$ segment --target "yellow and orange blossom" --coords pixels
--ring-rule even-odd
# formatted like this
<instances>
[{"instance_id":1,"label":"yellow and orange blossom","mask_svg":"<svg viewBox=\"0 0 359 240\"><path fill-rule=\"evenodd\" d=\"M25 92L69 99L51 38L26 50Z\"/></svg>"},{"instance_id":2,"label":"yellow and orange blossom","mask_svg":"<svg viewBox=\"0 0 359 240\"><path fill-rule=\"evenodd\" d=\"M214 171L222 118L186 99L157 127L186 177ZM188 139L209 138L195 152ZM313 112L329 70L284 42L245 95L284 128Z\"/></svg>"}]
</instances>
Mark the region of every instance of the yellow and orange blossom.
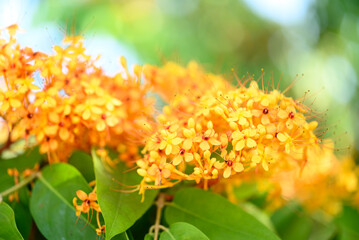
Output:
<instances>
[{"instance_id":1,"label":"yellow and orange blossom","mask_svg":"<svg viewBox=\"0 0 359 240\"><path fill-rule=\"evenodd\" d=\"M89 151L92 146L103 147L107 146L125 152L129 149L138 149L138 142L142 142L149 128L149 121L153 115L152 100L146 96L149 85L140 83L141 73L141 66L134 67L134 73L130 73L125 59L121 58L122 71L113 76L106 75L102 69L96 66L96 59L86 54L82 38L78 37L67 37L64 41L64 46L53 46L54 53L50 55L34 51L29 48L22 48L17 42L15 36L17 26L12 26L7 29L10 39L6 40L0 36L0 79L1 83L0 96L0 116L9 130L9 141L14 142L20 139L27 139L31 136L35 136L40 148L40 152L48 154L50 162L65 161L74 149ZM127 162L134 162L137 158L137 150L135 155L128 156Z\"/></svg>"},{"instance_id":2,"label":"yellow and orange blossom","mask_svg":"<svg viewBox=\"0 0 359 240\"><path fill-rule=\"evenodd\" d=\"M314 131L317 126L317 122L308 122L304 106L292 99L285 96L275 89L271 91L260 90L256 82L252 80L247 88L243 83L236 89L231 88L217 91L203 89L202 93L195 103L194 111L179 115L182 117L176 119L176 107L171 104L164 108L164 114L158 116L159 121L162 125L147 142L143 151L145 155L143 159L136 162L139 167L138 172L143 178L141 185L141 194L145 189L172 186L174 182L189 180L199 183L203 181L206 189L208 181L220 178L228 178L234 175L257 170L271 171L279 167L294 164L299 167L304 166L308 149L320 148L319 139L315 136Z\"/></svg>"}]
</instances>

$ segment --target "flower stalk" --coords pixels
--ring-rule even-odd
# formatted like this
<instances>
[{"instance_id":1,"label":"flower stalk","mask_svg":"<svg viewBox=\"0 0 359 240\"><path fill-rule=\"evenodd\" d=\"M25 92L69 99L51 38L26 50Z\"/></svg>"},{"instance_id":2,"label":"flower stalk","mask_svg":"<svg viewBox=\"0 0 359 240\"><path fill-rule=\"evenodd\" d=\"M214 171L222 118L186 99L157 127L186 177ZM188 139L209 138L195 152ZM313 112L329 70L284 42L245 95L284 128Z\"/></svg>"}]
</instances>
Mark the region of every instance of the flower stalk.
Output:
<instances>
[{"instance_id":1,"label":"flower stalk","mask_svg":"<svg viewBox=\"0 0 359 240\"><path fill-rule=\"evenodd\" d=\"M2 202L4 197L20 189L25 186L31 182L36 178L39 176L39 172L35 172L25 178L17 184L6 190L1 193L0 194L0 202Z\"/></svg>"}]
</instances>

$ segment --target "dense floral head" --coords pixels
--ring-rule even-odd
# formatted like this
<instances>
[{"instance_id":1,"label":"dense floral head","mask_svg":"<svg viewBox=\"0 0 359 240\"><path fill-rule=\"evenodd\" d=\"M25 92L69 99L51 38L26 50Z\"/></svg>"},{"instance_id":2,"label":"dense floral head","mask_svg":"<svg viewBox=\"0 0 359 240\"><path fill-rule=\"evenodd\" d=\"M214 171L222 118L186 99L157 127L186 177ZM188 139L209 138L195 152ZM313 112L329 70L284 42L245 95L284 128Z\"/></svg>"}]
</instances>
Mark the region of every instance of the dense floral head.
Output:
<instances>
[{"instance_id":1,"label":"dense floral head","mask_svg":"<svg viewBox=\"0 0 359 240\"><path fill-rule=\"evenodd\" d=\"M173 62L168 62L162 67L158 67L150 65L145 65L143 73L146 80L149 81L157 93L161 95L165 101L170 102L178 95L184 95L193 100L200 98L205 92L228 88L229 84L222 76L206 73L197 63L192 61L185 68Z\"/></svg>"},{"instance_id":2,"label":"dense floral head","mask_svg":"<svg viewBox=\"0 0 359 240\"><path fill-rule=\"evenodd\" d=\"M146 97L149 85L140 83L141 67L135 66L133 75L129 72L124 57L121 61L123 71L113 76L106 75L102 69L96 66L96 60L86 54L82 39L78 37L67 37L64 41L64 47L54 46L54 54L50 55L36 52L28 48L21 48L16 41L14 27L10 27L8 31L10 35L10 40L1 39L0 60L0 68L3 84L0 93L0 112L1 116L8 126L10 133L10 140L13 142L19 139L27 139L31 136L35 136L42 153L48 153L51 161L65 160L74 149L88 150L93 146L118 148L122 151L138 146L138 142L142 141L148 130L148 120L152 118L153 111L152 100ZM133 156L131 160L137 159Z\"/></svg>"},{"instance_id":3,"label":"dense floral head","mask_svg":"<svg viewBox=\"0 0 359 240\"><path fill-rule=\"evenodd\" d=\"M210 180L215 180L219 178L226 178L243 172L258 171L273 171L280 166L285 169L292 165L302 166L306 163L308 149L320 148L319 139L315 136L314 131L318 124L316 121L308 122L305 108L291 98L286 97L277 90L268 91L260 90L256 81L251 81L248 88L242 85L238 88L221 91L204 93L197 101L195 111L188 115L188 117L175 120L163 121L163 126L148 141L143 151L145 157L137 163L139 167L138 172L143 178L142 185L142 191L147 188L160 188L167 187L184 180L192 180L198 183L203 181L205 188ZM169 115L175 114L173 106L169 105Z\"/></svg>"},{"instance_id":4,"label":"dense floral head","mask_svg":"<svg viewBox=\"0 0 359 240\"><path fill-rule=\"evenodd\" d=\"M227 195L230 201L236 203L247 200L245 198L239 199L235 193L246 187L251 186L253 195L247 195L248 198L255 197L254 195L266 196L266 208L269 210L274 210L284 205L289 201L293 201L301 204L309 212L320 210L326 214L333 215L337 214L341 209L343 200L350 201L355 201L358 192L357 189L359 178L359 169L356 167L353 159L347 156L338 158L334 153L334 144L331 140L327 139L317 147L307 148L305 158L301 166L292 161L287 163L273 167L272 164L268 171L250 171L235 175L230 179L220 179L217 184L213 187L213 191ZM358 206L358 202L354 203Z\"/></svg>"},{"instance_id":5,"label":"dense floral head","mask_svg":"<svg viewBox=\"0 0 359 240\"><path fill-rule=\"evenodd\" d=\"M145 79L152 87L154 91L162 97L164 101L171 103L170 107L166 105L162 112L158 117L158 121L163 124L167 121L185 118L193 114L192 113L197 112L198 102L205 94L210 93L214 94L219 90L227 90L232 88L229 83L222 76L206 73L197 63L192 61L185 68L175 63L171 62L166 63L163 67L158 67L150 65L145 65L143 73Z\"/></svg>"},{"instance_id":6,"label":"dense floral head","mask_svg":"<svg viewBox=\"0 0 359 240\"><path fill-rule=\"evenodd\" d=\"M334 215L340 212L343 200L347 200L352 199L358 188L358 169L355 165L354 161L351 157L347 157L339 159L335 156L332 150L334 146L331 142L326 142L323 149L318 150L318 149L308 153L309 157L306 166L302 171L294 170L285 173L277 174L272 179L272 181L278 184L281 190L283 198L300 202L310 211L321 209L325 211L326 213Z\"/></svg>"}]
</instances>

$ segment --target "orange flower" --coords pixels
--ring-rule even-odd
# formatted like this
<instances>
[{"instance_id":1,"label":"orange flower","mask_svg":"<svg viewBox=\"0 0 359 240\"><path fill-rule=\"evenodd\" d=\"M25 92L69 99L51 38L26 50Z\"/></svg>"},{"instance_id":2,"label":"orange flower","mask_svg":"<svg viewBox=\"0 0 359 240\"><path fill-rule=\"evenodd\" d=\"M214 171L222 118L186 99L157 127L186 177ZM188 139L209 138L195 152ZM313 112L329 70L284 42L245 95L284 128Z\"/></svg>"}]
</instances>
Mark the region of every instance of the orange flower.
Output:
<instances>
[{"instance_id":1,"label":"orange flower","mask_svg":"<svg viewBox=\"0 0 359 240\"><path fill-rule=\"evenodd\" d=\"M252 138L254 138L256 134L256 130L254 129L246 129L242 131L234 131L231 136L233 145L235 150L237 151L241 151L244 147L251 148L255 147L257 146L257 142Z\"/></svg>"},{"instance_id":2,"label":"orange flower","mask_svg":"<svg viewBox=\"0 0 359 240\"><path fill-rule=\"evenodd\" d=\"M161 133L162 138L163 136L163 140L161 140L159 147L160 150L165 150L166 155L168 155L174 152L175 153L177 153L179 151L179 147L177 146L184 140L178 137L177 138L177 133L172 133L166 130L162 130Z\"/></svg>"},{"instance_id":3,"label":"orange flower","mask_svg":"<svg viewBox=\"0 0 359 240\"><path fill-rule=\"evenodd\" d=\"M269 166L268 165L274 158L274 154L269 147L265 147L265 146L261 144L253 151L252 162L256 164L261 164L264 170L267 171L269 170Z\"/></svg>"},{"instance_id":4,"label":"orange flower","mask_svg":"<svg viewBox=\"0 0 359 240\"><path fill-rule=\"evenodd\" d=\"M241 81L238 89L222 87L216 90L203 87L197 89L200 93L196 97L189 95L179 87L179 91L175 98L164 95L173 102L163 108L163 114L158 116L159 126L157 131L146 141L146 145L143 151L144 157L141 161L137 161L138 173L144 178L139 187L142 194L150 185L153 189L161 181L161 187L171 187L175 183L185 180L192 180L199 184L202 180L204 188L208 188L208 181L219 177L228 178L234 175L261 175L270 176L281 169L302 168L307 162L305 153L307 148L321 148L318 140L314 133L317 123L307 123L304 107L291 99L286 97L275 89L271 91L259 90L257 82L251 81L248 88ZM152 68L152 73L148 72L151 81L159 85L158 88L164 87L165 75L169 80L170 84L183 84L178 76L189 74L189 70L171 65L171 72L167 69ZM171 174L159 175L160 171L165 165ZM220 155L222 159L216 159L216 155ZM264 170L260 172L259 163ZM151 176L147 170L151 168ZM172 139L178 139L173 144ZM218 77L215 81L220 81Z\"/></svg>"},{"instance_id":5,"label":"orange flower","mask_svg":"<svg viewBox=\"0 0 359 240\"><path fill-rule=\"evenodd\" d=\"M194 158L192 153L186 152L186 151L183 147L179 152L177 156L173 159L173 165L175 165L175 166L179 164L185 160L185 162L191 162Z\"/></svg>"},{"instance_id":6,"label":"orange flower","mask_svg":"<svg viewBox=\"0 0 359 240\"><path fill-rule=\"evenodd\" d=\"M90 210L93 209L98 212L100 212L101 211L99 206L97 202L97 196L95 192L92 192L87 195L84 191L80 190L76 191L76 193L77 196L81 201L84 201L80 204L77 204L77 198L73 198L73 205L75 206L76 210L76 216L78 216L82 213L81 212L85 213L89 213Z\"/></svg>"},{"instance_id":7,"label":"orange flower","mask_svg":"<svg viewBox=\"0 0 359 240\"><path fill-rule=\"evenodd\" d=\"M7 91L5 92L0 92L0 103L1 101L0 111L5 112L6 112L10 109L15 109L20 107L21 106L22 106L21 102L17 99L18 95L15 92L11 91Z\"/></svg>"},{"instance_id":8,"label":"orange flower","mask_svg":"<svg viewBox=\"0 0 359 240\"><path fill-rule=\"evenodd\" d=\"M241 172L245 169L244 168L243 164L239 161L239 157L236 157L236 155L234 151L231 151L228 156L227 159L224 159L224 162L218 162L218 161L213 165L218 169L224 169L223 173L223 177L226 178L230 177L232 172L232 168L236 173Z\"/></svg>"},{"instance_id":9,"label":"orange flower","mask_svg":"<svg viewBox=\"0 0 359 240\"><path fill-rule=\"evenodd\" d=\"M168 164L163 164L163 163L159 165L159 166L155 164L151 165L147 172L149 176L151 176L155 178L155 185L161 185L163 179L166 179L170 177L171 173L170 168L169 170L170 165Z\"/></svg>"},{"instance_id":10,"label":"orange flower","mask_svg":"<svg viewBox=\"0 0 359 240\"><path fill-rule=\"evenodd\" d=\"M34 80L35 79L31 78L27 77L29 78L19 79L14 82L18 85L18 90L20 93L24 93L28 92L32 90L36 90L40 89L39 87L33 84Z\"/></svg>"}]
</instances>

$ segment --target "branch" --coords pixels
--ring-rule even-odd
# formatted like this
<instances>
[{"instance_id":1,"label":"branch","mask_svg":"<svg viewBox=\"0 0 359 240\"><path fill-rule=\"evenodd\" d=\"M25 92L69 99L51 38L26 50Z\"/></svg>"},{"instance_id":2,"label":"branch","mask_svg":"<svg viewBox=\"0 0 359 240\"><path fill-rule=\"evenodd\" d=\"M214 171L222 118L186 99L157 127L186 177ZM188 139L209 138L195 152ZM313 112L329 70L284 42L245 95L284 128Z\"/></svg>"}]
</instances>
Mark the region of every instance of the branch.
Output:
<instances>
[{"instance_id":1,"label":"branch","mask_svg":"<svg viewBox=\"0 0 359 240\"><path fill-rule=\"evenodd\" d=\"M160 192L159 197L156 203L157 207L156 218L154 228L154 240L158 240L159 230L161 227L160 223L162 212L162 210L165 205L165 195L161 193Z\"/></svg>"},{"instance_id":2,"label":"branch","mask_svg":"<svg viewBox=\"0 0 359 240\"><path fill-rule=\"evenodd\" d=\"M32 181L37 177L39 172L34 172L29 176L25 178L17 184L6 190L0 193L0 202L2 202L4 197L10 194L15 191L16 191L25 186Z\"/></svg>"}]
</instances>

